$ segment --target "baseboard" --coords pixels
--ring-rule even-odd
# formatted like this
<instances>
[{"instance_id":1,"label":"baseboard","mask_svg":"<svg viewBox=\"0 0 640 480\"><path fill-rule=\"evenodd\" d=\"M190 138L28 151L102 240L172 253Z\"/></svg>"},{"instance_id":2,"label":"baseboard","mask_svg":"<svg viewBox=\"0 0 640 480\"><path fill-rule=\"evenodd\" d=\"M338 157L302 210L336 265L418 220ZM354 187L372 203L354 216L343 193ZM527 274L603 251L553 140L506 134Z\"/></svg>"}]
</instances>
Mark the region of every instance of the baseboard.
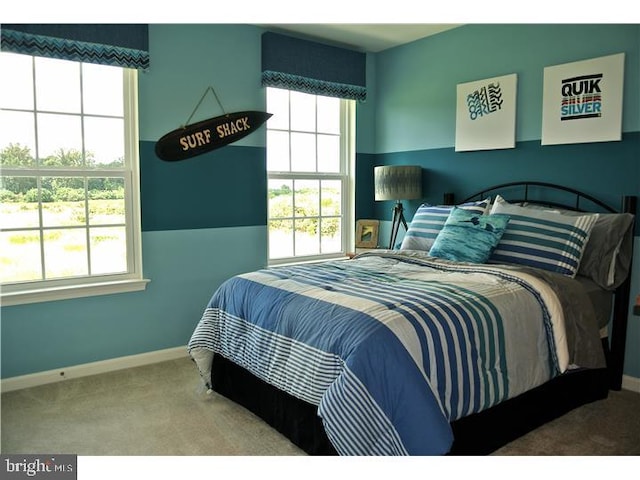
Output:
<instances>
[{"instance_id":1,"label":"baseboard","mask_svg":"<svg viewBox=\"0 0 640 480\"><path fill-rule=\"evenodd\" d=\"M629 390L635 392L640 393L640 378L628 376L629 375L623 375L622 382L622 389Z\"/></svg>"},{"instance_id":2,"label":"baseboard","mask_svg":"<svg viewBox=\"0 0 640 480\"><path fill-rule=\"evenodd\" d=\"M185 346L172 348L95 362L47 371L2 379L0 390L6 392L77 378L155 363L186 357L188 354ZM640 378L623 375L622 384L622 389L640 393Z\"/></svg>"},{"instance_id":3,"label":"baseboard","mask_svg":"<svg viewBox=\"0 0 640 480\"><path fill-rule=\"evenodd\" d=\"M78 365L47 371L2 379L1 384L1 392L7 392L76 378L141 366L184 357L188 355L186 346L178 347L121 357Z\"/></svg>"}]
</instances>

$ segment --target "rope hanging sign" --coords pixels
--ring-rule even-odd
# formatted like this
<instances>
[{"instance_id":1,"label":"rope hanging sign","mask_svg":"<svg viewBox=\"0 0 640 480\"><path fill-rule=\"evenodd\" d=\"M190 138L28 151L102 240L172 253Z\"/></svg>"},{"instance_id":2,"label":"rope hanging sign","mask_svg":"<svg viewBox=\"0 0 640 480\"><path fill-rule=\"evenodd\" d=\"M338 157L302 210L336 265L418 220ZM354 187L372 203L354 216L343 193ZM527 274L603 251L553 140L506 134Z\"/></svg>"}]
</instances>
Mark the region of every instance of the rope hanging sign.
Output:
<instances>
[{"instance_id":1,"label":"rope hanging sign","mask_svg":"<svg viewBox=\"0 0 640 480\"><path fill-rule=\"evenodd\" d=\"M158 140L155 146L156 155L161 159L167 161L179 161L209 152L239 140L250 134L264 124L273 115L265 112L255 111L244 111L232 113L225 113L224 109L213 88L209 85L185 125L166 134ZM209 91L213 94L224 115L197 122L193 124L188 124Z\"/></svg>"}]
</instances>

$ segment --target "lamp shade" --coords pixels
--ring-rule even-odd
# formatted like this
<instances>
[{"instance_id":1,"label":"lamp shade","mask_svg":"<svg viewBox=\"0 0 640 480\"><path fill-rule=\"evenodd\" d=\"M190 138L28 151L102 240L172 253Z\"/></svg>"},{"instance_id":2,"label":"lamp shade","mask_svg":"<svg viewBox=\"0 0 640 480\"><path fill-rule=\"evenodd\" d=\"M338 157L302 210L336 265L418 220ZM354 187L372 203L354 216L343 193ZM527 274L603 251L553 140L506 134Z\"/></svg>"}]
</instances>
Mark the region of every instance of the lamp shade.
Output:
<instances>
[{"instance_id":1,"label":"lamp shade","mask_svg":"<svg viewBox=\"0 0 640 480\"><path fill-rule=\"evenodd\" d=\"M375 201L392 200L403 200L418 199L422 197L422 168L419 166L376 166L374 170L375 196Z\"/></svg>"}]
</instances>

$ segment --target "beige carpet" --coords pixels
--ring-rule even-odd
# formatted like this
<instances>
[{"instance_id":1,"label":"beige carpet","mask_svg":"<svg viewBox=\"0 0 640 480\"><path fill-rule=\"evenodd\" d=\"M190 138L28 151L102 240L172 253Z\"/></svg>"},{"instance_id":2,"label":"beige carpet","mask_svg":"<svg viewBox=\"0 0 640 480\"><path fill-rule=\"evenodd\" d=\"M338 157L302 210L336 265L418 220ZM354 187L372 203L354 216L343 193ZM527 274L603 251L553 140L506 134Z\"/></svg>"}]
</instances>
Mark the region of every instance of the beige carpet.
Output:
<instances>
[{"instance_id":1,"label":"beige carpet","mask_svg":"<svg viewBox=\"0 0 640 480\"><path fill-rule=\"evenodd\" d=\"M624 390L619 391L611 391L608 398L582 406L524 436L494 452L494 455L576 456L589 455L607 456L620 455L640 455L640 394Z\"/></svg>"},{"instance_id":2,"label":"beige carpet","mask_svg":"<svg viewBox=\"0 0 640 480\"><path fill-rule=\"evenodd\" d=\"M187 358L178 360L66 381L2 394L1 415L1 453L47 452L113 456L124 455L146 456L161 455L296 455L304 453L253 415L219 395L205 395L195 365Z\"/></svg>"},{"instance_id":3,"label":"beige carpet","mask_svg":"<svg viewBox=\"0 0 640 480\"><path fill-rule=\"evenodd\" d=\"M204 393L194 364L187 358L67 381L2 394L0 452L5 453L70 453L82 456L151 456L160 455L183 456L299 456L305 453L259 419L241 407L216 394L208 396ZM640 455L640 394L627 391L611 392L610 398L581 407L498 450L495 455Z\"/></svg>"}]
</instances>

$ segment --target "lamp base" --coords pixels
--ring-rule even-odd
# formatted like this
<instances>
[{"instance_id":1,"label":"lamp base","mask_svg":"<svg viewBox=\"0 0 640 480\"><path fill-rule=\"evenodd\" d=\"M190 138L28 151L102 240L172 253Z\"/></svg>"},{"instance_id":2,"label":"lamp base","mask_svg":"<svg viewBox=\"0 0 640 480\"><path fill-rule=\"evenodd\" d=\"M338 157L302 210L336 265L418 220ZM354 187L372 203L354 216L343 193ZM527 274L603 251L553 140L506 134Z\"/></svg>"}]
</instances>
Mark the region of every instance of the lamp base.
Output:
<instances>
[{"instance_id":1,"label":"lamp base","mask_svg":"<svg viewBox=\"0 0 640 480\"><path fill-rule=\"evenodd\" d=\"M393 249L395 244L400 224L404 226L405 232L408 228L407 223L404 216L403 211L403 206L401 202L397 201L394 207L391 233L389 245L388 249Z\"/></svg>"}]
</instances>

